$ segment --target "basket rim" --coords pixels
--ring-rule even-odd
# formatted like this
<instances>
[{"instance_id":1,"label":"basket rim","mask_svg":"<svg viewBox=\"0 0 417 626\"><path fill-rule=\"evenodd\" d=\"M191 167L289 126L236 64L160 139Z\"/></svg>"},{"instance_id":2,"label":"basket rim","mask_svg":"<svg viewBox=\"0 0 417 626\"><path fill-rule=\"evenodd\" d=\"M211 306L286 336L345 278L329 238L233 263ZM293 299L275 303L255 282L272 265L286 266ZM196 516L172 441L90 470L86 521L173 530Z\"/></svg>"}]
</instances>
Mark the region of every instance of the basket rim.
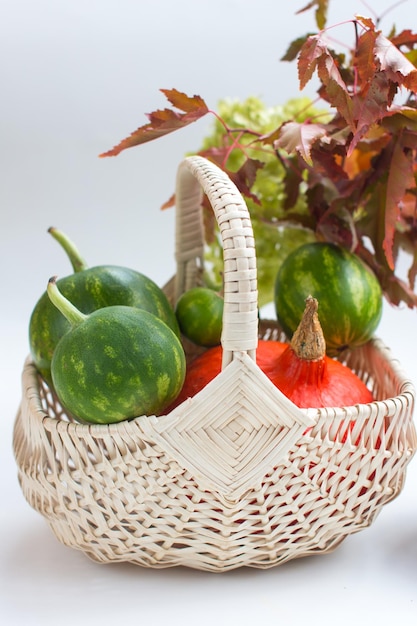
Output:
<instances>
[{"instance_id":1,"label":"basket rim","mask_svg":"<svg viewBox=\"0 0 417 626\"><path fill-rule=\"evenodd\" d=\"M108 424L86 423L75 421L68 421L49 415L42 406L39 391L41 376L37 371L29 354L25 361L22 376L25 391L28 395L28 401L31 414L38 417L38 425L42 424L47 431L64 430L74 431L80 434L98 435L119 434L124 431L135 431L137 424L146 420L161 423L165 421L169 423L171 415L180 408L184 403L169 413L158 416L152 415L139 415L128 420ZM399 402L413 406L416 399L416 388L397 359L393 358L391 349L378 337L373 337L364 345L349 351L350 353L364 349L377 351L382 358L390 368L398 386L399 392L391 397L380 400L375 400L370 403L339 407L307 408L297 409L307 417L314 419L327 415L328 420L355 418L361 408L367 407L370 413L381 410L385 413L391 409L395 411ZM264 324L270 322L273 328L277 328L277 323L273 320L261 320ZM263 373L255 361L254 365L263 376Z\"/></svg>"}]
</instances>

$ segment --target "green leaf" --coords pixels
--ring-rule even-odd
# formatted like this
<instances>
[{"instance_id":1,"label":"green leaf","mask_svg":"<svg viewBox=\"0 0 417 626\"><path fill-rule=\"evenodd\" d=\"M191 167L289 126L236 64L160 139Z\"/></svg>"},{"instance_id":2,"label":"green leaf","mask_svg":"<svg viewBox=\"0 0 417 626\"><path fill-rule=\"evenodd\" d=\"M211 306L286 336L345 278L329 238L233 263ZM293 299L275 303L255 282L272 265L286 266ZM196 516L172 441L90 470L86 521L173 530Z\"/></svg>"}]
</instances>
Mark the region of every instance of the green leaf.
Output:
<instances>
[{"instance_id":1,"label":"green leaf","mask_svg":"<svg viewBox=\"0 0 417 626\"><path fill-rule=\"evenodd\" d=\"M315 13L317 27L321 30L325 28L327 20L327 15L329 0L313 0L304 7L296 12L296 14L300 14L312 8L317 7Z\"/></svg>"},{"instance_id":2,"label":"green leaf","mask_svg":"<svg viewBox=\"0 0 417 626\"><path fill-rule=\"evenodd\" d=\"M308 37L312 36L312 32L306 35L298 38L292 41L287 49L285 54L281 57L281 61L291 61L295 60Z\"/></svg>"}]
</instances>

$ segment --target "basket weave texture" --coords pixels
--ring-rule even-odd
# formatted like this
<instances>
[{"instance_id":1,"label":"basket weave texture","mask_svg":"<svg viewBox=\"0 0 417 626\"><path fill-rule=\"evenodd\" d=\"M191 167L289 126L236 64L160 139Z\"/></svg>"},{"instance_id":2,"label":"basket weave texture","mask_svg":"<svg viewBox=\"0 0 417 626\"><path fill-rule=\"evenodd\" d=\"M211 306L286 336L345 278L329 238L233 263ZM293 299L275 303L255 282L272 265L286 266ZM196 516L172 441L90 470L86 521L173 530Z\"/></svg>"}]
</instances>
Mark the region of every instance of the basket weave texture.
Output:
<instances>
[{"instance_id":1,"label":"basket weave texture","mask_svg":"<svg viewBox=\"0 0 417 626\"><path fill-rule=\"evenodd\" d=\"M87 425L73 422L62 409L52 391L38 375L29 357L24 365L22 402L15 422L13 445L22 492L30 505L45 517L57 538L66 545L80 550L96 561L104 563L124 561L155 568L180 565L218 572L245 566L265 569L298 557L331 551L348 535L369 526L385 504L401 493L407 467L417 448L417 437L412 417L416 391L387 347L378 339L343 355L343 361L367 383L377 400L369 404L342 408L298 409L273 385L256 364L257 338L284 340L275 321L258 321L255 248L249 212L237 188L221 170L201 157L189 157L179 166L176 193L176 276L164 289L173 300L199 281L203 265L204 242L201 209L202 190L207 194L219 226L223 244L225 304L223 326L223 370L197 395L164 416L140 416L132 420L110 425ZM185 343L188 360L196 353Z\"/></svg>"}]
</instances>

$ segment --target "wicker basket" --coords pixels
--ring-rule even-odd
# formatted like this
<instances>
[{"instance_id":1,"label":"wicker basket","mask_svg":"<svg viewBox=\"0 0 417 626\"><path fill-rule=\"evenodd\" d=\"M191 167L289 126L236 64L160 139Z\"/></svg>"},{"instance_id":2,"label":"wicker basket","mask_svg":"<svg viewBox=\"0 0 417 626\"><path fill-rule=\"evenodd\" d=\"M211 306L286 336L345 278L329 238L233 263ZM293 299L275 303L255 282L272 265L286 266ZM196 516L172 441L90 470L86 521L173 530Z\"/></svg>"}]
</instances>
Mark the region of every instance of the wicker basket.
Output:
<instances>
[{"instance_id":1,"label":"wicker basket","mask_svg":"<svg viewBox=\"0 0 417 626\"><path fill-rule=\"evenodd\" d=\"M300 556L327 552L335 548L346 536L370 525L385 503L401 493L407 466L417 447L416 433L412 419L415 389L381 341L375 340L345 355L344 360L369 385L378 401L354 407L300 410L281 394L256 365L257 338L283 339L275 322L258 322L254 239L247 207L236 188L222 171L201 157L189 157L179 166L177 189L177 276L165 287L170 296L174 285L176 297L200 280L203 254L203 232L200 206L202 189L207 193L220 228L224 252L225 299L222 372L198 394L164 417L145 416L113 425L87 425L71 422L28 358L24 366L22 403L15 422L14 447L22 490L29 504L45 517L59 541L82 551L97 562L127 562L157 568L180 565L218 572L245 566L267 568Z\"/></svg>"}]
</instances>

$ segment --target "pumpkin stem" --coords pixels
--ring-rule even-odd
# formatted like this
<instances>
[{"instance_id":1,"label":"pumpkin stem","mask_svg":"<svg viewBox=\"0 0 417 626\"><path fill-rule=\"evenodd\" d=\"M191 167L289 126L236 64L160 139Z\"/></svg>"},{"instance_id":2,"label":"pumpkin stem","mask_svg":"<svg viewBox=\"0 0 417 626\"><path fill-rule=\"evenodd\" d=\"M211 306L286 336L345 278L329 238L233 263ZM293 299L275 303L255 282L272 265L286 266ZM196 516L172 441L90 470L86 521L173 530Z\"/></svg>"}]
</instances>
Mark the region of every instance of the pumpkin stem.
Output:
<instances>
[{"instance_id":1,"label":"pumpkin stem","mask_svg":"<svg viewBox=\"0 0 417 626\"><path fill-rule=\"evenodd\" d=\"M324 337L317 313L318 307L318 301L310 295L305 300L306 304L302 319L298 327L294 333L291 342L291 346L295 354L301 359L310 361L324 358L326 351L326 346Z\"/></svg>"}]
</instances>

